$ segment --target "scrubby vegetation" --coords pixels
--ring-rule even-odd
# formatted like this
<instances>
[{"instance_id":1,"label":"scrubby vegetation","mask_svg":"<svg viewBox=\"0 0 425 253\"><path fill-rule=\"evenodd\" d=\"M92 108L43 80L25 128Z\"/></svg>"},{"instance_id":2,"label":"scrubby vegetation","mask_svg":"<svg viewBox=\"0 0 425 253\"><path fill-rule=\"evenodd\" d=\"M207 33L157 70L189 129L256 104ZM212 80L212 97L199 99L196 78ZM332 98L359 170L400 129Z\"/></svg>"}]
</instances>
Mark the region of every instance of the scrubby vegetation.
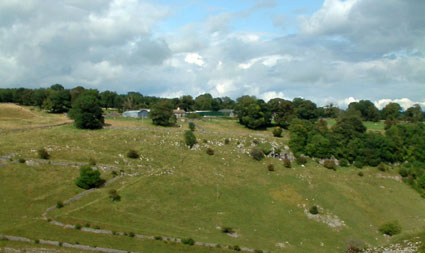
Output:
<instances>
[{"instance_id":1,"label":"scrubby vegetation","mask_svg":"<svg viewBox=\"0 0 425 253\"><path fill-rule=\"evenodd\" d=\"M45 148L41 148L37 150L38 156L40 159L44 159L46 160L50 158L50 154L47 152Z\"/></svg>"},{"instance_id":2,"label":"scrubby vegetation","mask_svg":"<svg viewBox=\"0 0 425 253\"><path fill-rule=\"evenodd\" d=\"M257 148L252 148L250 152L250 154L254 160L261 161L264 157L264 153L260 150Z\"/></svg>"},{"instance_id":3,"label":"scrubby vegetation","mask_svg":"<svg viewBox=\"0 0 425 253\"><path fill-rule=\"evenodd\" d=\"M131 149L127 152L126 156L129 158L134 159L138 159L139 157L139 156L138 152L133 149Z\"/></svg>"},{"instance_id":4,"label":"scrubby vegetation","mask_svg":"<svg viewBox=\"0 0 425 253\"><path fill-rule=\"evenodd\" d=\"M104 183L104 181L100 176L100 172L97 170L93 170L91 167L87 166L82 166L80 169L80 175L77 179L75 184L79 187L87 190L88 189L99 187Z\"/></svg>"},{"instance_id":5,"label":"scrubby vegetation","mask_svg":"<svg viewBox=\"0 0 425 253\"><path fill-rule=\"evenodd\" d=\"M379 227L379 231L383 234L391 236L401 233L401 227L398 221L394 221L383 224Z\"/></svg>"},{"instance_id":6,"label":"scrubby vegetation","mask_svg":"<svg viewBox=\"0 0 425 253\"><path fill-rule=\"evenodd\" d=\"M196 137L193 133L192 131L186 131L184 134L184 140L186 145L191 148L197 143Z\"/></svg>"}]
</instances>

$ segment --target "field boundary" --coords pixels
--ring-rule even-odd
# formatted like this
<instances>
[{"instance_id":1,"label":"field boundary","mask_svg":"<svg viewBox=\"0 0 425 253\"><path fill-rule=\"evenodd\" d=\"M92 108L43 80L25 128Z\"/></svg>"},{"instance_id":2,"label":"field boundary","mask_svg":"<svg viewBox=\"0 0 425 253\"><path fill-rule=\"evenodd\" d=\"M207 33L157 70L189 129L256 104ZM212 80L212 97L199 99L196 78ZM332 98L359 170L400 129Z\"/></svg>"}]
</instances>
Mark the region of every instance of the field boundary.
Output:
<instances>
[{"instance_id":1,"label":"field boundary","mask_svg":"<svg viewBox=\"0 0 425 253\"><path fill-rule=\"evenodd\" d=\"M74 122L66 122L62 123L48 125L36 126L32 127L20 128L10 129L4 130L0 130L0 134L5 133L15 132L20 131L26 131L30 130L39 129L47 128L60 126L72 124Z\"/></svg>"}]
</instances>

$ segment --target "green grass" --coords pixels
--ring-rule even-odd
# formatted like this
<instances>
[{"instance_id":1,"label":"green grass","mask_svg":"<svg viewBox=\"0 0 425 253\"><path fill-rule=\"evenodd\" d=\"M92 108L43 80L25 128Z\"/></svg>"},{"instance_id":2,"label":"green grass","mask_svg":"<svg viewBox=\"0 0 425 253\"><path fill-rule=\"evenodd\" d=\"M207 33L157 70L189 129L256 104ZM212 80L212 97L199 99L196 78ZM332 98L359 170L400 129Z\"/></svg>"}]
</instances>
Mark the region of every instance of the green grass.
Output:
<instances>
[{"instance_id":1,"label":"green grass","mask_svg":"<svg viewBox=\"0 0 425 253\"><path fill-rule=\"evenodd\" d=\"M90 157L95 158L98 163L116 165L132 176L126 176L114 183L60 209L54 209L48 216L65 223L96 226L115 231L181 238L192 238L196 241L209 242L271 251L306 252L343 252L350 240L362 241L372 246L384 245L425 230L425 200L407 185L391 178L383 178L382 175L397 177L397 168L383 174L375 168L363 168L364 177L358 177L356 168L339 168L336 172L328 170L310 160L304 169L294 163L292 169L284 168L283 162L273 158L255 162L247 153L254 139L281 147L287 143L287 138L263 137L249 135L255 132L238 125L234 120L199 121L209 131L224 132L216 135L195 131L199 144L199 150L189 150L183 143L183 132L152 126L155 130L102 129L97 131L77 130L71 125L46 129L38 129L25 132L2 134L0 156L13 153L28 160L37 158L35 150L41 147L48 147L52 160L88 162ZM160 252L219 252L223 250L123 237L88 233L74 229L62 229L39 219L45 209L82 191L73 184L78 174L78 167L47 165L30 166L8 162L8 166L0 167L0 233L38 239L47 239L135 251ZM335 229L324 223L308 218L304 211L315 205L319 206L320 211L336 216L346 225ZM402 227L402 233L390 239L379 234L378 227L384 223L397 219ZM133 148L142 155L142 159L133 160L126 158L124 153ZM117 189L122 201L112 202L108 197L109 189ZM239 237L235 238L221 232L219 227L232 227ZM115 119L115 124L152 124L136 121ZM208 147L214 149L215 154L209 157L205 152ZM267 164L274 164L274 173L267 170ZM110 172L102 172L102 177L111 178ZM230 145L224 145L225 138L230 138ZM278 243L285 244L285 249L277 248ZM0 243L7 246L7 242Z\"/></svg>"},{"instance_id":2,"label":"green grass","mask_svg":"<svg viewBox=\"0 0 425 253\"><path fill-rule=\"evenodd\" d=\"M364 126L368 129L366 130L375 131L384 131L385 126L384 121L375 122L365 121L367 122L363 122ZM334 125L335 125L336 121L335 119L326 119L326 121L330 127Z\"/></svg>"}]
</instances>

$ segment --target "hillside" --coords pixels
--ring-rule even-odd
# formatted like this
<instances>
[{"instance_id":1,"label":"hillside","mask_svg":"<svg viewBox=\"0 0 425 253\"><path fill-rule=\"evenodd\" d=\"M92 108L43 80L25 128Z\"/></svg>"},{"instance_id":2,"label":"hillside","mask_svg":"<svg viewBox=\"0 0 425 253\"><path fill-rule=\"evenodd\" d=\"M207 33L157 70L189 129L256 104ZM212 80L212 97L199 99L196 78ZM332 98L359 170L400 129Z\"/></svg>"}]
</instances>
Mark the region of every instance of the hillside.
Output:
<instances>
[{"instance_id":1,"label":"hillside","mask_svg":"<svg viewBox=\"0 0 425 253\"><path fill-rule=\"evenodd\" d=\"M352 242L361 242L371 247L384 246L425 231L425 200L415 191L401 181L396 167L385 173L371 167L362 168L363 176L358 175L359 169L351 167L330 171L311 159L304 167L292 162L292 168L285 168L281 159L269 157L257 162L247 154L252 147L269 144L284 151L288 141L287 133L283 138L274 138L270 131L252 131L241 126L233 120L211 120L197 121L198 128L195 132L199 145L190 150L183 144L183 131L187 129L187 122L178 121L181 127L164 128L153 126L149 120L132 120L118 118L105 120L110 126L99 131L79 130L70 125L16 132L0 133L0 200L0 235L12 235L38 240L42 239L74 244L139 252L229 252L228 245L237 245L246 250L256 249L271 252L344 252ZM60 208L47 209L84 191L75 185L80 165L88 163L89 159L95 159L103 178L116 180ZM21 122L63 123L63 119L22 109L22 113L10 113L10 105L0 107L0 117L6 117L17 126ZM383 236L377 231L381 224L398 219L402 227L402 234L392 237ZM42 246L37 244L0 241L0 247L23 248ZM190 246L175 242L175 238L192 238L196 242L212 244ZM51 156L50 160L38 160L37 149L45 147ZM112 202L107 193L114 188L122 198L119 202ZM142 156L138 159L127 158L126 153L132 148ZM311 215L308 210L315 205L319 207L319 215ZM235 233L227 234L220 231L229 226ZM208 148L214 149L214 156L206 153ZM273 163L275 172L266 168ZM73 225L67 229L57 224ZM26 159L26 163L19 163L18 158ZM67 250L53 245L56 250ZM75 230L75 224L82 227ZM114 235L104 231L114 231Z\"/></svg>"}]
</instances>

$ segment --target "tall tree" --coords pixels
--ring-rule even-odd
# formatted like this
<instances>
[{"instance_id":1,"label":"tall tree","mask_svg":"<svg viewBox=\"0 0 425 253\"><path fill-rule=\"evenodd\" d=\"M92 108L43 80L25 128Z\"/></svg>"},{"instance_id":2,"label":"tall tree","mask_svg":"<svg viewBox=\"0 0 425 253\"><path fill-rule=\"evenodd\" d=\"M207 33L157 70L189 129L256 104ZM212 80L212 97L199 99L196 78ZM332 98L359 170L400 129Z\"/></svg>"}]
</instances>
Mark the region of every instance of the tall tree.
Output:
<instances>
[{"instance_id":1,"label":"tall tree","mask_svg":"<svg viewBox=\"0 0 425 253\"><path fill-rule=\"evenodd\" d=\"M102 115L102 110L100 106L100 102L98 98L92 94L88 93L82 93L74 102L73 106L69 113L70 117L74 119L74 123L77 128L84 129L98 129L102 128L104 123L104 119Z\"/></svg>"},{"instance_id":2,"label":"tall tree","mask_svg":"<svg viewBox=\"0 0 425 253\"><path fill-rule=\"evenodd\" d=\"M173 103L168 100L163 100L153 105L149 114L150 117L155 125L168 126L174 125L176 122L176 117L173 112Z\"/></svg>"}]
</instances>

